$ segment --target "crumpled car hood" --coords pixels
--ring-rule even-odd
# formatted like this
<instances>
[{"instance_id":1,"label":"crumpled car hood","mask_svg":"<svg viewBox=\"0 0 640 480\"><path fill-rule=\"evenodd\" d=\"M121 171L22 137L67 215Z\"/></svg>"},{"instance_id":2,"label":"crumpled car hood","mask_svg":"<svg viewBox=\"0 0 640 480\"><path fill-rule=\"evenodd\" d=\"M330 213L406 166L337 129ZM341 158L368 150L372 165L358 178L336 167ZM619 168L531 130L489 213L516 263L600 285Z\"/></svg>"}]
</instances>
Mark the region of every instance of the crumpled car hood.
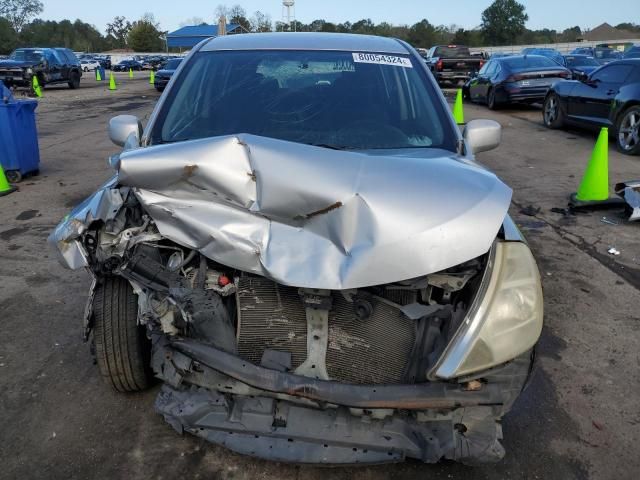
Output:
<instances>
[{"instance_id":1,"label":"crumpled car hood","mask_svg":"<svg viewBox=\"0 0 640 480\"><path fill-rule=\"evenodd\" d=\"M243 134L143 148L125 152L120 157L118 180L121 185L129 185L163 236L227 266L268 277L279 283L307 288L350 289L409 279L446 269L486 253L496 236L510 205L511 190L493 174L444 150L420 150L420 157L379 155L334 150ZM73 212L70 220L87 218L87 212Z\"/></svg>"}]
</instances>

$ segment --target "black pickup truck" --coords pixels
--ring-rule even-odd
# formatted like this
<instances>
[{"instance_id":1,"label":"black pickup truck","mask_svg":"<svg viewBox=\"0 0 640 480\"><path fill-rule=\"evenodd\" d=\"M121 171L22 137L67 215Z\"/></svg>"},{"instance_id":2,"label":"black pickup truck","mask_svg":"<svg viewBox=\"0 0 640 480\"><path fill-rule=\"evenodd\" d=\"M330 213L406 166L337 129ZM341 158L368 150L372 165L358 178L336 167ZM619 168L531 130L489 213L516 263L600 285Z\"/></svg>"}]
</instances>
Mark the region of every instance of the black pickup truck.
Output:
<instances>
[{"instance_id":1,"label":"black pickup truck","mask_svg":"<svg viewBox=\"0 0 640 480\"><path fill-rule=\"evenodd\" d=\"M455 84L464 83L471 77L474 72L478 72L484 63L483 57L471 55L469 48L465 46L455 45L438 45L430 48L426 56L426 61L436 80L441 84L450 82Z\"/></svg>"},{"instance_id":2,"label":"black pickup truck","mask_svg":"<svg viewBox=\"0 0 640 480\"><path fill-rule=\"evenodd\" d=\"M82 74L79 60L71 50L64 48L20 48L13 51L7 60L0 60L0 79L6 86L18 86L27 87L31 86L33 77L37 76L40 85L67 83L71 89L79 88Z\"/></svg>"}]
</instances>

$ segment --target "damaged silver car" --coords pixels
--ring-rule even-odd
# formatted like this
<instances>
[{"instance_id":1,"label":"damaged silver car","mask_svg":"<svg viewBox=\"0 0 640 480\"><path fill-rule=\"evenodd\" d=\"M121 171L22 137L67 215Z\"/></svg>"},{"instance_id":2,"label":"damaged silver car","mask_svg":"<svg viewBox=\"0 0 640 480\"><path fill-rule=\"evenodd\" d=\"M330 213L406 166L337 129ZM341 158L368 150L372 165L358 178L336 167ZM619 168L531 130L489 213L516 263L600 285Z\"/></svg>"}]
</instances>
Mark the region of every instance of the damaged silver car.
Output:
<instances>
[{"instance_id":1,"label":"damaged silver car","mask_svg":"<svg viewBox=\"0 0 640 480\"><path fill-rule=\"evenodd\" d=\"M497 461L503 457L501 421L527 382L544 317L541 283L533 255L507 213L512 191L474 159L474 154L498 146L501 126L489 120L473 120L460 135L441 93L417 52L399 40L356 35L283 33L227 36L203 41L180 66L144 129L134 116L116 116L109 125L110 136L124 151L109 160L117 174L65 218L49 238L68 268L89 270L93 279L85 316L84 335L93 345L101 375L119 392L147 389L156 377L163 382L155 408L179 433L188 432L244 454L280 461L339 464L395 462L409 457L428 462L450 459L470 463Z\"/></svg>"}]
</instances>

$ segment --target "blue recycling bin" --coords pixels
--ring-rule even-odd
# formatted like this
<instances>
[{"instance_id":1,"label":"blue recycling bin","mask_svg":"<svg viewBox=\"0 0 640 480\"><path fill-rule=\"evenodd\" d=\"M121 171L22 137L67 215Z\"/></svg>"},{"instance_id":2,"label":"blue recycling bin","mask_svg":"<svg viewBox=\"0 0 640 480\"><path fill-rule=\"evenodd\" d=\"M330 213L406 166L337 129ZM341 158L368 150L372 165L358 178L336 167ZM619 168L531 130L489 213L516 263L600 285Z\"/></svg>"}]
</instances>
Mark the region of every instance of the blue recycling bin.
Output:
<instances>
[{"instance_id":1,"label":"blue recycling bin","mask_svg":"<svg viewBox=\"0 0 640 480\"><path fill-rule=\"evenodd\" d=\"M19 182L25 174L38 173L40 160L35 115L35 111L38 104L36 100L21 100L17 101L5 96L0 102L0 161L9 182Z\"/></svg>"}]
</instances>

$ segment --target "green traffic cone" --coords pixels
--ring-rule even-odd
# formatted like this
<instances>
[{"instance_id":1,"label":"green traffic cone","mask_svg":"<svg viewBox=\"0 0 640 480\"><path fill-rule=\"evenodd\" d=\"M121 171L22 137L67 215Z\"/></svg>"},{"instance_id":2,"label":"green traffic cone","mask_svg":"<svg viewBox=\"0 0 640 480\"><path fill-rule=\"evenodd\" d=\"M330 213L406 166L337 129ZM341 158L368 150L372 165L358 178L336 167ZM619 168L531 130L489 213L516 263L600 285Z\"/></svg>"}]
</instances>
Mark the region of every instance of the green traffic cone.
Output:
<instances>
[{"instance_id":1,"label":"green traffic cone","mask_svg":"<svg viewBox=\"0 0 640 480\"><path fill-rule=\"evenodd\" d=\"M453 116L456 124L460 125L464 124L463 99L462 90L458 89L456 96L455 102L453 108Z\"/></svg>"},{"instance_id":2,"label":"green traffic cone","mask_svg":"<svg viewBox=\"0 0 640 480\"><path fill-rule=\"evenodd\" d=\"M150 76L149 83L152 85L154 85L155 81L155 74L153 70L150 71Z\"/></svg>"},{"instance_id":3,"label":"green traffic cone","mask_svg":"<svg viewBox=\"0 0 640 480\"><path fill-rule=\"evenodd\" d=\"M37 76L33 74L32 81L32 87L35 94L38 98L42 97L42 93Z\"/></svg>"},{"instance_id":4,"label":"green traffic cone","mask_svg":"<svg viewBox=\"0 0 640 480\"><path fill-rule=\"evenodd\" d=\"M600 132L591 157L576 196L577 200L582 201L599 201L608 199L609 195L608 176L608 129L604 126Z\"/></svg>"},{"instance_id":5,"label":"green traffic cone","mask_svg":"<svg viewBox=\"0 0 640 480\"><path fill-rule=\"evenodd\" d=\"M100 70L101 69L97 68L95 70L96 81L102 81Z\"/></svg>"},{"instance_id":6,"label":"green traffic cone","mask_svg":"<svg viewBox=\"0 0 640 480\"><path fill-rule=\"evenodd\" d=\"M109 86L109 90L113 91L117 90L117 87L115 78L113 74L113 72L111 72L110 75Z\"/></svg>"},{"instance_id":7,"label":"green traffic cone","mask_svg":"<svg viewBox=\"0 0 640 480\"><path fill-rule=\"evenodd\" d=\"M129 78L132 79L134 78L133 70L134 69L130 68L129 73Z\"/></svg>"},{"instance_id":8,"label":"green traffic cone","mask_svg":"<svg viewBox=\"0 0 640 480\"><path fill-rule=\"evenodd\" d=\"M605 208L616 207L624 203L624 200L616 198L609 198L608 163L608 128L603 127L600 132L585 172L577 192L570 196L570 206L578 208Z\"/></svg>"},{"instance_id":9,"label":"green traffic cone","mask_svg":"<svg viewBox=\"0 0 640 480\"><path fill-rule=\"evenodd\" d=\"M0 197L3 196L7 195L17 190L17 188L9 184L7 180L3 169L1 165L0 166Z\"/></svg>"}]
</instances>

